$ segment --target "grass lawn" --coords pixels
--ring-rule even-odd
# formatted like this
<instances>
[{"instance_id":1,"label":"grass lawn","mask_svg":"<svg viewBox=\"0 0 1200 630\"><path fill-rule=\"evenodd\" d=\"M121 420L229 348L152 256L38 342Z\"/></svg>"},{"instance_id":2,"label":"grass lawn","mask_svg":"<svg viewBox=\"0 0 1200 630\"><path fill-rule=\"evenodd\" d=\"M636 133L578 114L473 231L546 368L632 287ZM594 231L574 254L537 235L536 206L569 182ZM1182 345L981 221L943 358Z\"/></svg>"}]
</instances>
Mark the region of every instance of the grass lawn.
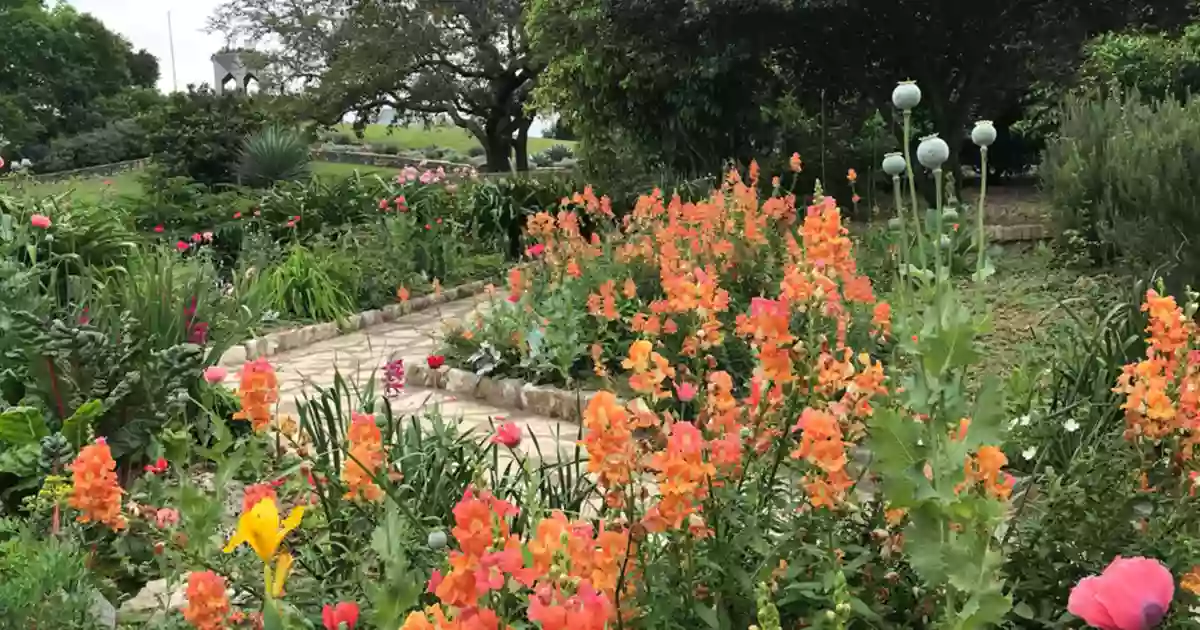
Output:
<instances>
[{"instance_id":1,"label":"grass lawn","mask_svg":"<svg viewBox=\"0 0 1200 630\"><path fill-rule=\"evenodd\" d=\"M312 162L311 171L314 177L331 178L348 177L357 172L363 175L378 175L387 179L398 173L399 169L388 167L363 165L346 163L324 162Z\"/></svg>"},{"instance_id":2,"label":"grass lawn","mask_svg":"<svg viewBox=\"0 0 1200 630\"><path fill-rule=\"evenodd\" d=\"M0 178L0 195L8 195L16 197L42 198L67 194L74 200L89 202L104 198L128 195L133 196L141 194L142 188L139 178L142 170L132 170L109 176L89 176L51 182L40 182L14 177Z\"/></svg>"},{"instance_id":3,"label":"grass lawn","mask_svg":"<svg viewBox=\"0 0 1200 630\"><path fill-rule=\"evenodd\" d=\"M426 128L419 126L406 126L390 127L386 125L372 124L365 129L364 136L366 142L391 145L403 150L418 150L433 146L452 149L465 155L473 147L480 146L479 142L467 131L459 127L441 126ZM572 141L557 140L550 138L529 138L529 151L535 154L558 143L574 149L576 143ZM352 135L354 132L351 124L340 124L339 130Z\"/></svg>"}]
</instances>

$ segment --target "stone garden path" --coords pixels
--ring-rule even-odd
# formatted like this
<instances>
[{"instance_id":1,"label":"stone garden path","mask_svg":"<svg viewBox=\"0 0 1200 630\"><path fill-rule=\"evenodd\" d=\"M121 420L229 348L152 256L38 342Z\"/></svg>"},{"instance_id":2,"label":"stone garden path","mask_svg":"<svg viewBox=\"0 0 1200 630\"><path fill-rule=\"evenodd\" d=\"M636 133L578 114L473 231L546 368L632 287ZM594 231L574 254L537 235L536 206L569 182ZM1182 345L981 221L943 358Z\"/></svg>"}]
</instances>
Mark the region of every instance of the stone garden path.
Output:
<instances>
[{"instance_id":1,"label":"stone garden path","mask_svg":"<svg viewBox=\"0 0 1200 630\"><path fill-rule=\"evenodd\" d=\"M379 381L383 365L397 358L403 358L406 365L424 361L435 350L448 323L463 321L478 309L487 307L482 298L466 298L405 315L392 322L378 325L275 355L269 359L276 369L280 386L280 412L296 413L296 399L317 393L314 386L331 387L335 378L335 369L352 386L364 387L372 377L377 379L375 392L383 392ZM530 414L522 411L494 407L475 400L461 399L443 390L406 387L403 393L392 399L392 408L396 415L407 415L436 406L446 420L457 419L463 428L491 432L493 424L511 421L521 426L526 436L535 435L547 460L555 450L565 453L573 452L579 429L578 425ZM533 446L527 438L519 449L532 453Z\"/></svg>"}]
</instances>

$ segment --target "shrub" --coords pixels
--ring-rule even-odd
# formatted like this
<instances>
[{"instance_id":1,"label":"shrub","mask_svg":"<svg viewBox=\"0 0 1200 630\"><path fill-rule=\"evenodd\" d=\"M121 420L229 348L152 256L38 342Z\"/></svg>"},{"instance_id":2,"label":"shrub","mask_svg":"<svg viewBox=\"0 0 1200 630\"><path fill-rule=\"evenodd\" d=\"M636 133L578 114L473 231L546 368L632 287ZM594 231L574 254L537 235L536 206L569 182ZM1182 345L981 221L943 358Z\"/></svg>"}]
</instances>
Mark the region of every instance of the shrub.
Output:
<instances>
[{"instance_id":1,"label":"shrub","mask_svg":"<svg viewBox=\"0 0 1200 630\"><path fill-rule=\"evenodd\" d=\"M34 171L41 173L56 172L143 158L150 154L146 130L138 120L129 119L112 123L102 128L74 136L56 139L50 142L46 153L41 159L34 162Z\"/></svg>"},{"instance_id":2,"label":"shrub","mask_svg":"<svg viewBox=\"0 0 1200 630\"><path fill-rule=\"evenodd\" d=\"M1192 281L1200 270L1200 250L1187 245L1200 228L1200 181L1194 175L1200 164L1200 100L1145 102L1136 92L1128 95L1082 98L1072 97L1066 102L1057 139L1050 146L1040 172L1044 187L1049 193L1060 229L1095 244L1091 253L1096 263L1106 262L1116 253L1151 264L1177 262L1185 281Z\"/></svg>"},{"instance_id":3,"label":"shrub","mask_svg":"<svg viewBox=\"0 0 1200 630\"><path fill-rule=\"evenodd\" d=\"M253 97L237 92L214 93L211 89L203 86L184 93L173 94L164 108L148 117L149 141L153 159L167 176L186 176L208 186L237 182L237 164L246 138L263 127L266 122L266 115Z\"/></svg>"},{"instance_id":4,"label":"shrub","mask_svg":"<svg viewBox=\"0 0 1200 630\"><path fill-rule=\"evenodd\" d=\"M568 158L573 158L574 154L570 147L560 144L555 144L541 152L543 154L553 162L558 162Z\"/></svg>"},{"instance_id":5,"label":"shrub","mask_svg":"<svg viewBox=\"0 0 1200 630\"><path fill-rule=\"evenodd\" d=\"M271 125L247 137L240 158L238 173L239 183L254 187L263 188L280 181L298 180L308 175L311 158L307 140L300 132L275 125Z\"/></svg>"},{"instance_id":6,"label":"shrub","mask_svg":"<svg viewBox=\"0 0 1200 630\"><path fill-rule=\"evenodd\" d=\"M254 289L260 292L263 307L280 313L281 317L292 320L325 322L334 321L351 314L354 309L354 300L344 289L336 274L340 261L329 255L319 256L309 249L297 243L289 249L283 261L264 272L261 281Z\"/></svg>"},{"instance_id":7,"label":"shrub","mask_svg":"<svg viewBox=\"0 0 1200 630\"><path fill-rule=\"evenodd\" d=\"M483 156L486 154L486 150L482 146L476 145L469 148L467 154L471 158Z\"/></svg>"}]
</instances>

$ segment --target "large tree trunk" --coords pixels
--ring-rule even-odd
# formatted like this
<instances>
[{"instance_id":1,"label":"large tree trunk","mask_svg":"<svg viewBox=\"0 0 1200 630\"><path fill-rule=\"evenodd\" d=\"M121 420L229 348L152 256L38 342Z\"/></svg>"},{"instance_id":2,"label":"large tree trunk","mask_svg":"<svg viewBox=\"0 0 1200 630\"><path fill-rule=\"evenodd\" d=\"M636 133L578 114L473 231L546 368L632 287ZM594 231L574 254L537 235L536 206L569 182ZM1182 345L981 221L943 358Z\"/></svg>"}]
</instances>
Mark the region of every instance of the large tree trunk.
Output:
<instances>
[{"instance_id":1,"label":"large tree trunk","mask_svg":"<svg viewBox=\"0 0 1200 630\"><path fill-rule=\"evenodd\" d=\"M503 125L498 121L489 121L486 127L484 136L481 140L487 160L487 170L491 172L508 172L512 170L510 157L512 146L512 140L511 135L506 135L502 129Z\"/></svg>"},{"instance_id":2,"label":"large tree trunk","mask_svg":"<svg viewBox=\"0 0 1200 630\"><path fill-rule=\"evenodd\" d=\"M529 164L528 143L528 134L530 127L533 122L531 118L523 118L518 129L514 146L516 157L516 167L518 171L526 171L530 170Z\"/></svg>"}]
</instances>

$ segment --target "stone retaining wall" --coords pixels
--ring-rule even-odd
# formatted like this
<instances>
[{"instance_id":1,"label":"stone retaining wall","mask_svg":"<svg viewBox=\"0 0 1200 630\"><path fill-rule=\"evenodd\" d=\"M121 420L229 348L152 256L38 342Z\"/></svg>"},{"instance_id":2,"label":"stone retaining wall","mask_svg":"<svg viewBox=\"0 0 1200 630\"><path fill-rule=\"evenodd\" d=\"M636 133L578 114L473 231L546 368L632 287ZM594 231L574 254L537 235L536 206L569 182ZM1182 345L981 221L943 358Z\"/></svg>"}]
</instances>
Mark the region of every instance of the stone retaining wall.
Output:
<instances>
[{"instance_id":1,"label":"stone retaining wall","mask_svg":"<svg viewBox=\"0 0 1200 630\"><path fill-rule=\"evenodd\" d=\"M438 160L416 158L393 154L351 151L339 151L321 149L312 151L313 159L320 161L392 168L402 168L410 166L436 169L439 165L452 175L454 169L467 168L474 168L474 165ZM537 177L547 177L571 173L572 169L556 168L542 168L534 170L518 173L522 176ZM490 178L512 176L517 173L504 173L478 172L479 177Z\"/></svg>"},{"instance_id":2,"label":"stone retaining wall","mask_svg":"<svg viewBox=\"0 0 1200 630\"><path fill-rule=\"evenodd\" d=\"M32 179L39 182L51 182L78 177L85 177L109 175L113 175L123 172L144 167L148 161L148 157L126 161L57 172L32 175Z\"/></svg>"},{"instance_id":3,"label":"stone retaining wall","mask_svg":"<svg viewBox=\"0 0 1200 630\"><path fill-rule=\"evenodd\" d=\"M429 368L425 357L405 357L406 383L410 385L444 390L462 396L468 396L484 401L493 406L515 410L524 410L540 416L560 419L572 422L580 422L582 412L597 392L582 390L564 390L556 387L534 385L519 379L496 379L475 374L467 370L446 366L436 369Z\"/></svg>"}]
</instances>

